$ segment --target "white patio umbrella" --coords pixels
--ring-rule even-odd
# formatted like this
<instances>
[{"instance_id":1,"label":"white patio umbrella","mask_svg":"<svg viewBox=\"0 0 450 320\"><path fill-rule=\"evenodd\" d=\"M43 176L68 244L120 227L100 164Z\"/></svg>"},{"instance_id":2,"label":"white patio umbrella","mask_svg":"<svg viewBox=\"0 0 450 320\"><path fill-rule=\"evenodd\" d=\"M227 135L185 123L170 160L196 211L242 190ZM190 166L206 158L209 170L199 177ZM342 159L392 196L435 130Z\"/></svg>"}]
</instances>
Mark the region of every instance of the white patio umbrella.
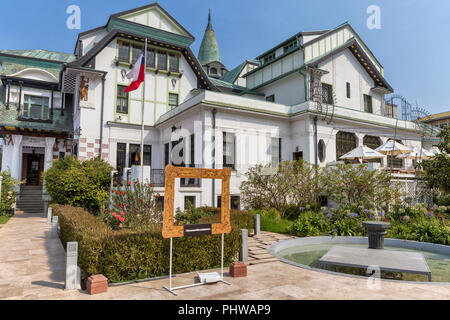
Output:
<instances>
[{"instance_id":1,"label":"white patio umbrella","mask_svg":"<svg viewBox=\"0 0 450 320\"><path fill-rule=\"evenodd\" d=\"M381 146L374 150L382 154L387 155L396 155L410 153L413 151L411 148L405 146L397 141L389 140Z\"/></svg>"},{"instance_id":2,"label":"white patio umbrella","mask_svg":"<svg viewBox=\"0 0 450 320\"><path fill-rule=\"evenodd\" d=\"M426 160L431 159L429 158L434 157L434 154L424 149L419 147L415 147L412 152L404 154L398 155L397 158L401 159L405 159L420 160L418 159Z\"/></svg>"},{"instance_id":3,"label":"white patio umbrella","mask_svg":"<svg viewBox=\"0 0 450 320\"><path fill-rule=\"evenodd\" d=\"M340 159L353 159L357 158L360 159L379 159L384 157L384 155L368 147L364 146L360 146L340 157Z\"/></svg>"},{"instance_id":4,"label":"white patio umbrella","mask_svg":"<svg viewBox=\"0 0 450 320\"><path fill-rule=\"evenodd\" d=\"M438 155L442 153L438 148L434 147L427 152L429 152L433 154L433 156L434 156Z\"/></svg>"}]
</instances>

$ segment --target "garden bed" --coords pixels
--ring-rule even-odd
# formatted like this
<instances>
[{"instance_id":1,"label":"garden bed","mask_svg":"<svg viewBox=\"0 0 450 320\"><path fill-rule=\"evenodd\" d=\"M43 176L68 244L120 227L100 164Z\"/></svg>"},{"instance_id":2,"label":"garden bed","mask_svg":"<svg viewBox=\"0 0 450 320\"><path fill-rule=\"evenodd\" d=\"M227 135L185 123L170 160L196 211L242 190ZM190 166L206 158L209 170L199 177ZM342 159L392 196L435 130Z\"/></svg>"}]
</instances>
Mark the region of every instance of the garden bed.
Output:
<instances>
[{"instance_id":1,"label":"garden bed","mask_svg":"<svg viewBox=\"0 0 450 320\"><path fill-rule=\"evenodd\" d=\"M161 226L157 224L136 230L132 229L113 230L106 224L82 208L53 205L53 211L59 218L60 236L64 245L71 241L77 241L79 245L78 254L78 264L83 271L83 279L93 274L103 274L113 283L138 280L168 275L169 271L169 240L162 237ZM221 235L208 236L173 239L173 273L183 273L216 268L220 266ZM253 215L243 211L233 211L231 215L232 233L225 235L224 261L226 266L236 259L240 246L240 229L253 229ZM219 214L215 213L211 216L202 218L201 223L209 223L221 220Z\"/></svg>"}]
</instances>

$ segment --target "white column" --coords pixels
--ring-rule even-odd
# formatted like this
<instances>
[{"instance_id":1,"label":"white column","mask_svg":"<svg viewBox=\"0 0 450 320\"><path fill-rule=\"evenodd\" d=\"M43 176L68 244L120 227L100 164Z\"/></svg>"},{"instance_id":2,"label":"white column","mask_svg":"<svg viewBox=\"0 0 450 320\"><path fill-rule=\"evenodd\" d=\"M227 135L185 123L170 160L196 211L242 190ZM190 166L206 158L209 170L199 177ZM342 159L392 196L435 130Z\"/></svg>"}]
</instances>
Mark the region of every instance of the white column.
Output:
<instances>
[{"instance_id":1,"label":"white column","mask_svg":"<svg viewBox=\"0 0 450 320\"><path fill-rule=\"evenodd\" d=\"M53 160L53 149L55 142L56 139L51 137L46 137L45 139L45 143L44 170L45 171L51 167Z\"/></svg>"},{"instance_id":2,"label":"white column","mask_svg":"<svg viewBox=\"0 0 450 320\"><path fill-rule=\"evenodd\" d=\"M21 135L12 135L13 147L12 151L11 176L16 179L20 181L20 162L21 164L20 158L22 155L22 144L23 136Z\"/></svg>"}]
</instances>

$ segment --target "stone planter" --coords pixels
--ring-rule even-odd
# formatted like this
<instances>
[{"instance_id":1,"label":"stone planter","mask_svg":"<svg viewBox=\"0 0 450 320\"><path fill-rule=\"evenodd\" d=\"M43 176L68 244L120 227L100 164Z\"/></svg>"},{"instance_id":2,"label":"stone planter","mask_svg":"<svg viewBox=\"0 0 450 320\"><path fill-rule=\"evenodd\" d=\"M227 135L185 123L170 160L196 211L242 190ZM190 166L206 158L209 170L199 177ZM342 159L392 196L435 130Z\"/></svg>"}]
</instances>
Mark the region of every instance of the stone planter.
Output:
<instances>
[{"instance_id":1,"label":"stone planter","mask_svg":"<svg viewBox=\"0 0 450 320\"><path fill-rule=\"evenodd\" d=\"M385 222L371 221L365 221L367 222L363 222L363 226L367 229L368 234L369 246L370 249L384 249L384 239L386 235L386 230L390 228L391 227L390 223Z\"/></svg>"}]
</instances>

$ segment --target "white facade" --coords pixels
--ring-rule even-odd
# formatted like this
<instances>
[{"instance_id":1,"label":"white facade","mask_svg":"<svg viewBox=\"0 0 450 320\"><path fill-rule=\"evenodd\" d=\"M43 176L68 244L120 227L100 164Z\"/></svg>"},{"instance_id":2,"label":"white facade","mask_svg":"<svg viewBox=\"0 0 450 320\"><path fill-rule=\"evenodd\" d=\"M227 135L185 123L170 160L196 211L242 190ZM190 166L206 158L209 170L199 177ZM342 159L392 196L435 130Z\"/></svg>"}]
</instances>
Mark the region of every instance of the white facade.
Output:
<instances>
[{"instance_id":1,"label":"white facade","mask_svg":"<svg viewBox=\"0 0 450 320\"><path fill-rule=\"evenodd\" d=\"M363 144L365 135L379 137L382 142L395 138L410 146L420 145L422 136L414 123L384 117L384 95L393 92L383 77L383 68L352 28L347 24L332 30L296 36L297 45L286 51L283 44L273 49L274 56L269 61L260 56L261 66L248 62L228 89L210 81L187 45L183 47L176 41L188 41L190 35L158 5L153 4L137 11L125 13L112 19L125 20L133 23L134 30L119 30L115 36L108 26L80 35L76 50L83 49L75 62L67 64L63 75L73 72L77 77L73 117L75 153L81 161L100 156L114 166L126 171L135 156L130 150L141 143L141 128L144 123L144 145L151 146L151 175L157 191L164 195L164 187L157 182L165 165L174 161L177 153L171 151L175 141L184 138L183 164L204 168L224 168L224 136L234 142L235 153L231 182L231 195L237 197L241 194L239 188L248 168L257 164L270 164L274 161L301 159L324 166L328 163L337 161L337 134L344 131L355 136L356 146ZM118 61L120 54L119 42L142 46L145 35L149 38L148 46L156 52L165 52L168 64L170 53L178 58L179 66L175 73L153 67L147 68L144 85L126 97L127 111L119 110L119 87L130 85L125 76L132 65ZM178 180L176 184L175 208L184 209L185 197L195 197L195 206L216 205L221 192L220 182L205 181L184 185ZM28 146L32 142L15 137L14 145L3 144L3 167L10 166L19 175L21 164L15 161L21 145ZM315 79L320 90L325 83L331 86L333 101L331 105L314 99ZM47 137L33 141L45 152L47 168L54 145ZM153 29L139 29L153 32L154 37L166 36L166 40L152 38L146 34L139 35L137 28L139 24ZM364 94L371 97L372 112L366 112ZM236 94L229 91L236 84L241 91ZM403 164L403 170L413 164L407 159ZM64 149L64 145L58 145L54 152ZM60 95L56 95L56 106L60 101ZM173 105L173 97L177 97L177 104ZM387 167L387 159L383 159L383 166ZM215 147L215 159L211 157ZM281 150L276 147L281 142ZM166 152L168 142L170 152Z\"/></svg>"}]
</instances>

